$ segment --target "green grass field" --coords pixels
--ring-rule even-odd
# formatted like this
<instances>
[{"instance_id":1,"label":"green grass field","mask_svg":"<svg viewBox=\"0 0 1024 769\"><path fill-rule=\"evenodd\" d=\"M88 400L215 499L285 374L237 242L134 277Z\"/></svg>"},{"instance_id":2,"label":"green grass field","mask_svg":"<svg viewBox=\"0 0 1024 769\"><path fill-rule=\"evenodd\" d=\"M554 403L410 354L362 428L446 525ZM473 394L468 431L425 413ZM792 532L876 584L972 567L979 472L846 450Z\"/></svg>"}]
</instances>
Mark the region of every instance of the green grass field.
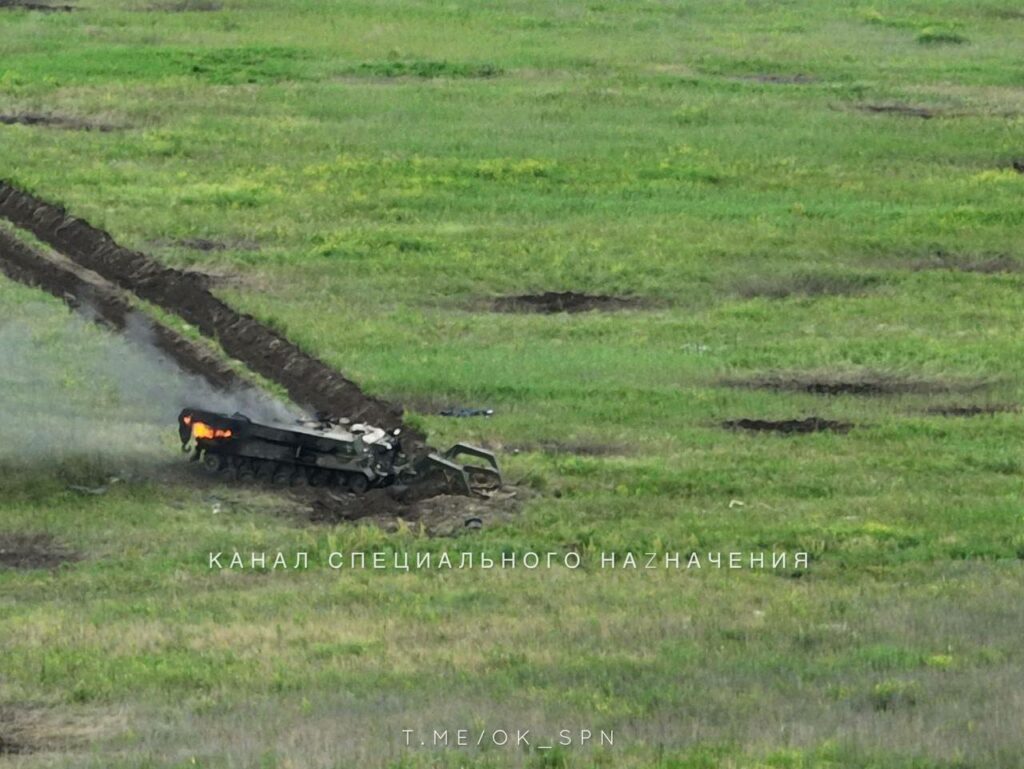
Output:
<instances>
[{"instance_id":1,"label":"green grass field","mask_svg":"<svg viewBox=\"0 0 1024 769\"><path fill-rule=\"evenodd\" d=\"M33 289L0 281L0 537L47 535L81 557L54 569L0 569L0 765L19 767L260 767L551 767L984 769L1024 766L1022 421L1024 276L1024 177L1011 164L1024 156L1024 13L1011 0L588 2L189 1L85 0L70 14L0 8L0 115L58 115L65 125L0 125L0 174L165 262L223 276L218 293L337 367L374 394L402 402L438 446L466 438L498 449L508 477L534 492L513 522L449 540L364 526L311 524L271 490L188 482L173 430L124 344ZM323 564L331 551L542 553L580 551L584 568L333 572ZM461 729L614 730L615 746L542 750L406 747L402 730ZM808 551L808 569L599 569L600 553ZM568 290L637 299L630 310L553 315L491 312L495 297ZM912 383L897 393L829 395L728 385L768 378ZM308 571L209 570L209 551L310 552ZM725 430L723 420L814 417L854 423L851 431L792 435ZM450 404L494 407L491 419L444 419L435 412ZM963 418L933 411L973 405L995 413Z\"/></svg>"}]
</instances>

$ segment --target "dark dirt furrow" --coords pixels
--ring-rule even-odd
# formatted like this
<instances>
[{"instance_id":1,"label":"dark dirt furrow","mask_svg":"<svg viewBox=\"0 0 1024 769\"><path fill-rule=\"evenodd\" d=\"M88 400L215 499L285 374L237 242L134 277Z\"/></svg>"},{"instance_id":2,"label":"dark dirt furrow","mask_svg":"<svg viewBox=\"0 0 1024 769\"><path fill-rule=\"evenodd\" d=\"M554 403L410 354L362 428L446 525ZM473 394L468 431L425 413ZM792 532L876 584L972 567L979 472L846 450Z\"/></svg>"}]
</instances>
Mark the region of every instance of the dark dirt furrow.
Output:
<instances>
[{"instance_id":1,"label":"dark dirt furrow","mask_svg":"<svg viewBox=\"0 0 1024 769\"><path fill-rule=\"evenodd\" d=\"M593 310L610 311L642 307L644 302L634 297L623 297L604 295L592 295L568 291L563 292L547 292L540 294L499 297L492 301L492 309L498 312L523 313L540 313L547 314L588 312Z\"/></svg>"},{"instance_id":2,"label":"dark dirt furrow","mask_svg":"<svg viewBox=\"0 0 1024 769\"><path fill-rule=\"evenodd\" d=\"M27 2L24 0L0 0L0 9L8 9L47 12L51 13L60 12L70 12L75 10L74 6L66 5L54 5L43 3Z\"/></svg>"},{"instance_id":3,"label":"dark dirt furrow","mask_svg":"<svg viewBox=\"0 0 1024 769\"><path fill-rule=\"evenodd\" d=\"M168 267L145 255L118 245L109 234L67 213L63 208L46 202L5 182L0 182L0 215L28 231L63 255L135 295L179 316L209 338L216 339L228 355L242 362L253 371L284 387L294 402L309 410L376 424L387 428L402 427L411 438L421 440L423 435L403 424L401 407L366 394L355 383L251 316L236 311L209 291L202 276Z\"/></svg>"},{"instance_id":4,"label":"dark dirt furrow","mask_svg":"<svg viewBox=\"0 0 1024 769\"><path fill-rule=\"evenodd\" d=\"M70 267L48 258L0 229L0 271L15 281L41 289L64 301L72 308L119 331L129 329L150 335L154 344L184 370L201 377L217 390L236 391L253 386L241 378L233 369L211 352L191 342L168 327L153 320L147 315L137 310L114 289L96 281L91 281L77 273Z\"/></svg>"},{"instance_id":5,"label":"dark dirt furrow","mask_svg":"<svg viewBox=\"0 0 1024 769\"><path fill-rule=\"evenodd\" d=\"M775 432L785 434L803 434L828 431L842 433L848 432L854 425L844 422L829 420L818 417L810 417L805 419L779 420L744 419L724 421L721 425L727 429L737 429L758 432Z\"/></svg>"}]
</instances>

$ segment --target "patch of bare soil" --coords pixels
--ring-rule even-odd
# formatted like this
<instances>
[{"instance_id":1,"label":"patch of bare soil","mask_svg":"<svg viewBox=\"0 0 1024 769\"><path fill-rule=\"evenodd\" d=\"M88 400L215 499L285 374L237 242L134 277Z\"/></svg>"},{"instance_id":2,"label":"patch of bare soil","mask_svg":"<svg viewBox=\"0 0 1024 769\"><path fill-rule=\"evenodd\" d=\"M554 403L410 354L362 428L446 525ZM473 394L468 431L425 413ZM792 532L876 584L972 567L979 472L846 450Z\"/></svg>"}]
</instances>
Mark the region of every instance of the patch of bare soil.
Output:
<instances>
[{"instance_id":1,"label":"patch of bare soil","mask_svg":"<svg viewBox=\"0 0 1024 769\"><path fill-rule=\"evenodd\" d=\"M49 534L0 533L0 568L21 569L49 569L80 560L80 555L58 543Z\"/></svg>"},{"instance_id":2,"label":"patch of bare soil","mask_svg":"<svg viewBox=\"0 0 1024 769\"><path fill-rule=\"evenodd\" d=\"M901 103L895 103L873 104L859 104L857 108L864 112L879 114L888 114L892 115L914 117L924 119L930 119L938 116L942 113L934 109L909 105Z\"/></svg>"},{"instance_id":3,"label":"patch of bare soil","mask_svg":"<svg viewBox=\"0 0 1024 769\"><path fill-rule=\"evenodd\" d=\"M522 313L542 313L546 314L565 313L574 313L590 311L611 311L641 307L644 303L637 298L602 295L593 295L568 291L563 292L547 292L540 294L499 297L492 302L492 309L499 312Z\"/></svg>"},{"instance_id":4,"label":"patch of bare soil","mask_svg":"<svg viewBox=\"0 0 1024 769\"><path fill-rule=\"evenodd\" d=\"M332 524L348 522L370 523L388 531L393 531L404 525L432 536L455 536L466 531L483 529L511 521L517 515L529 492L521 487L507 486L483 496L472 497L444 494L431 494L427 491L410 488L405 494L389 489L373 490L362 495L340 494L321 489L307 489L312 521Z\"/></svg>"},{"instance_id":5,"label":"patch of bare soil","mask_svg":"<svg viewBox=\"0 0 1024 769\"><path fill-rule=\"evenodd\" d=\"M31 2L27 2L24 0L0 0L0 9L6 9L25 10L45 12L72 12L76 7L69 5L55 5Z\"/></svg>"},{"instance_id":6,"label":"patch of bare soil","mask_svg":"<svg viewBox=\"0 0 1024 769\"><path fill-rule=\"evenodd\" d=\"M771 372L750 377L725 379L720 382L726 386L749 389L800 392L821 395L854 395L877 396L958 392L974 392L989 386L989 382L975 380L931 379L917 378L881 372L868 371L856 374L824 374Z\"/></svg>"},{"instance_id":7,"label":"patch of bare soil","mask_svg":"<svg viewBox=\"0 0 1024 769\"><path fill-rule=\"evenodd\" d=\"M23 243L12 235L0 229L0 271L13 280L42 289L94 320L119 331L129 331L134 334L143 334L187 372L200 376L217 389L234 391L247 389L252 386L216 355L134 308L128 299L101 278L56 255L45 255Z\"/></svg>"},{"instance_id":8,"label":"patch of bare soil","mask_svg":"<svg viewBox=\"0 0 1024 769\"><path fill-rule=\"evenodd\" d=\"M838 296L850 296L863 294L881 281L876 276L856 275L837 275L808 273L779 277L768 277L749 280L738 287L738 293L745 298L758 298L781 299L793 297Z\"/></svg>"},{"instance_id":9,"label":"patch of bare soil","mask_svg":"<svg viewBox=\"0 0 1024 769\"><path fill-rule=\"evenodd\" d=\"M7 125L18 125L56 127L71 130L108 132L117 130L117 126L66 116L38 113L9 113L0 115L0 124ZM3 0L0 0L0 7L4 7Z\"/></svg>"},{"instance_id":10,"label":"patch of bare soil","mask_svg":"<svg viewBox=\"0 0 1024 769\"><path fill-rule=\"evenodd\" d=\"M752 419L743 419L726 421L721 424L723 428L737 430L745 430L757 432L773 432L785 434L803 434L828 431L842 433L846 433L855 426L851 423L829 420L818 417L810 417L802 420L783 420L779 421Z\"/></svg>"},{"instance_id":11,"label":"patch of bare soil","mask_svg":"<svg viewBox=\"0 0 1024 769\"><path fill-rule=\"evenodd\" d=\"M16 225L24 228L78 265L94 272L116 285L179 316L209 338L217 340L228 355L244 363L253 371L281 385L294 402L308 410L376 424L389 429L401 426L413 445L424 440L423 432L403 423L401 407L366 394L357 385L316 357L304 351L278 332L249 315L238 312L212 294L202 278L181 270L170 268L143 254L118 245L109 234L67 214L63 208L46 202L7 183L0 182L0 214Z\"/></svg>"},{"instance_id":12,"label":"patch of bare soil","mask_svg":"<svg viewBox=\"0 0 1024 769\"><path fill-rule=\"evenodd\" d=\"M988 274L1013 273L1021 272L1024 267L1021 261L1007 254L982 254L978 255L949 253L942 251L938 251L927 258L911 263L910 268L915 271L942 270Z\"/></svg>"},{"instance_id":13,"label":"patch of bare soil","mask_svg":"<svg viewBox=\"0 0 1024 769\"><path fill-rule=\"evenodd\" d=\"M1012 404L996 404L994 405L953 405L929 407L925 412L930 415L953 417L991 416L1004 413L1020 413L1020 407Z\"/></svg>"}]
</instances>

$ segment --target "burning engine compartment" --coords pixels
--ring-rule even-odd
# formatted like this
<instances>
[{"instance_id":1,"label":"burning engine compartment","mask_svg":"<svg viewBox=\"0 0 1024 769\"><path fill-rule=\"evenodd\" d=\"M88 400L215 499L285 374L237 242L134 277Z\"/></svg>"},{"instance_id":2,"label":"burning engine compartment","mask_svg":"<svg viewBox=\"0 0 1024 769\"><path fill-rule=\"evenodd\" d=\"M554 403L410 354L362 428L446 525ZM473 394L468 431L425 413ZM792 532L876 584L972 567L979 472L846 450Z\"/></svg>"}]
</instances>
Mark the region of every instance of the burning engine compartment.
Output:
<instances>
[{"instance_id":1,"label":"burning engine compartment","mask_svg":"<svg viewBox=\"0 0 1024 769\"><path fill-rule=\"evenodd\" d=\"M447 491L471 496L501 488L503 481L497 459L492 452L469 444L457 443L444 452L431 451L418 455L403 451L400 427L389 430L366 424L326 418L296 420L294 424L256 422L240 412L229 415L187 407L178 416L178 429L184 453L192 449L191 461L198 462L211 474L231 473L237 480L265 480L277 485L290 486L304 482L311 486L341 488L359 495L373 488L393 487L400 488L439 479ZM482 464L465 464L460 461L464 456L481 460Z\"/></svg>"}]
</instances>

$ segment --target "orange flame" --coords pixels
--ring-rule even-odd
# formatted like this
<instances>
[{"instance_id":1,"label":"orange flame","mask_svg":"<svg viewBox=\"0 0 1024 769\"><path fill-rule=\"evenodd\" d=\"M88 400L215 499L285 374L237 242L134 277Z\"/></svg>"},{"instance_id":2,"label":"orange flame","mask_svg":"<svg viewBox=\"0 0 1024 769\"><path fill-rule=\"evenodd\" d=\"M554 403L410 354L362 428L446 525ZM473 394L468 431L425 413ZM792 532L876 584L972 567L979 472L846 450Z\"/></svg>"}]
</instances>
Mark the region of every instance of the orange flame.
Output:
<instances>
[{"instance_id":1,"label":"orange flame","mask_svg":"<svg viewBox=\"0 0 1024 769\"><path fill-rule=\"evenodd\" d=\"M196 421L192 429L193 437L197 439L219 439L232 437L232 431L229 429L222 429L214 428L200 421Z\"/></svg>"}]
</instances>

